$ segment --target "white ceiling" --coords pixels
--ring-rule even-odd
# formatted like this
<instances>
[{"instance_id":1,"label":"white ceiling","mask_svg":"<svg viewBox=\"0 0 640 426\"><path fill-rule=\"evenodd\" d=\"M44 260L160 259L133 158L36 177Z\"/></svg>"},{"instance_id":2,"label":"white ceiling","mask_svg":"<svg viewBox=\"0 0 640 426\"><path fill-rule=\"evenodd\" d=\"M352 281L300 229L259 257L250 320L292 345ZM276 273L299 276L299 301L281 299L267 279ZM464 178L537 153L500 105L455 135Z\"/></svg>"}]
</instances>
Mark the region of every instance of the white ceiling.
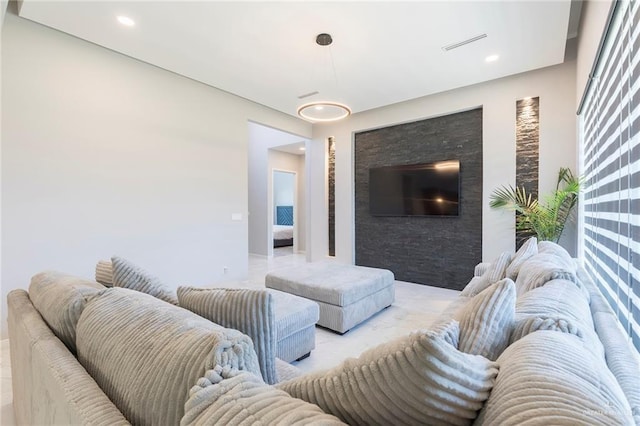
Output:
<instances>
[{"instance_id":1,"label":"white ceiling","mask_svg":"<svg viewBox=\"0 0 640 426\"><path fill-rule=\"evenodd\" d=\"M271 148L272 149L283 152L295 155L304 155L305 153L305 142L304 141L300 142L291 144L278 146Z\"/></svg>"},{"instance_id":2,"label":"white ceiling","mask_svg":"<svg viewBox=\"0 0 640 426\"><path fill-rule=\"evenodd\" d=\"M357 112L563 62L569 23L571 1L566 0L544 1L478 1L368 2L308 1L274 2L154 1L120 2L23 0L20 12L21 16L289 114L295 115L298 105L315 100L332 100L346 103ZM441 48L486 32L486 38L448 52ZM329 48L315 45L316 35L322 32L330 33L335 41ZM137 22L134 27L121 26L115 18L124 14ZM487 64L485 57L498 54L499 60ZM301 100L297 97L314 91L320 94Z\"/></svg>"}]
</instances>

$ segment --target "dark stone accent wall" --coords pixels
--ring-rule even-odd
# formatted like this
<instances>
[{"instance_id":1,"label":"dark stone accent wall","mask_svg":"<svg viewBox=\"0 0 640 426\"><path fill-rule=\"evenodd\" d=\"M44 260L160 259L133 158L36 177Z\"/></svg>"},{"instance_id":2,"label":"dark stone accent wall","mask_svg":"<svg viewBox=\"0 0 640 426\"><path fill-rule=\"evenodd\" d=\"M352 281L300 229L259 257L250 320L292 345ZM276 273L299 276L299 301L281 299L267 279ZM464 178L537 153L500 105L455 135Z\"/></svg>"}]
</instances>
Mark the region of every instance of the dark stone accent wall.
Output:
<instances>
[{"instance_id":1,"label":"dark stone accent wall","mask_svg":"<svg viewBox=\"0 0 640 426\"><path fill-rule=\"evenodd\" d=\"M525 188L526 192L534 197L538 196L539 166L539 97L522 99L516 102L516 186ZM520 248L523 243L530 235L517 231L516 234L516 248Z\"/></svg>"},{"instance_id":2,"label":"dark stone accent wall","mask_svg":"<svg viewBox=\"0 0 640 426\"><path fill-rule=\"evenodd\" d=\"M468 283L473 274L474 266L482 259L482 189L483 185L482 108L355 134L354 150L355 162L355 255L357 265L385 268L393 271L397 280L461 290ZM375 217L369 214L369 168L375 167L426 163L456 159L460 161L460 215L456 217Z\"/></svg>"},{"instance_id":3,"label":"dark stone accent wall","mask_svg":"<svg viewBox=\"0 0 640 426\"><path fill-rule=\"evenodd\" d=\"M328 228L329 256L335 256L335 142L333 137L329 137L328 140Z\"/></svg>"}]
</instances>

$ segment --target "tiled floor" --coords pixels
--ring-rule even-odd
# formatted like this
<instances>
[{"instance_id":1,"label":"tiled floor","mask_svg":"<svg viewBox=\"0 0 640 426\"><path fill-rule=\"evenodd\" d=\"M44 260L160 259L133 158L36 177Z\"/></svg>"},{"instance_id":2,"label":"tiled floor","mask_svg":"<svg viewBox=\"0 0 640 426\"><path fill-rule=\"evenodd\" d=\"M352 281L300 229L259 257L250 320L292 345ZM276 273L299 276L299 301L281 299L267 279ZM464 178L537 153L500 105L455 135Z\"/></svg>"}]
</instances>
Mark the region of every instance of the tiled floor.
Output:
<instances>
[{"instance_id":1,"label":"tiled floor","mask_svg":"<svg viewBox=\"0 0 640 426\"><path fill-rule=\"evenodd\" d=\"M297 367L306 372L329 368L338 364L347 357L357 357L361 352L378 344L403 335L414 330L428 327L438 315L460 293L456 291L396 281L396 299L394 304L342 336L321 328L316 328L316 348L309 358L296 363ZM264 288L264 275L269 271L306 263L303 255L278 252L276 256L270 259L250 255L249 264L249 276L247 280L240 282L227 283L223 286L234 287ZM4 426L15 425L12 409L11 377L8 340L2 340L0 366L2 377L1 388L2 402L0 423Z\"/></svg>"}]
</instances>

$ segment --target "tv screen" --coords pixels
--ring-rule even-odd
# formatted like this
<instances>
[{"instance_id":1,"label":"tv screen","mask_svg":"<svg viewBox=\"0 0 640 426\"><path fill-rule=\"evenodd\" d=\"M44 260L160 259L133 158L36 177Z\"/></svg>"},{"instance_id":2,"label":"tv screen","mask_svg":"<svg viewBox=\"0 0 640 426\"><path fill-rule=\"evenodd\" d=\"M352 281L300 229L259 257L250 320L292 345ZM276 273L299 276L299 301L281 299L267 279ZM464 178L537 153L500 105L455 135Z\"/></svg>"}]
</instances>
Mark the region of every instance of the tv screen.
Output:
<instances>
[{"instance_id":1,"label":"tv screen","mask_svg":"<svg viewBox=\"0 0 640 426\"><path fill-rule=\"evenodd\" d=\"M374 216L459 216L459 178L460 164L458 160L448 160L431 163L373 168L369 169L369 198L370 214Z\"/></svg>"}]
</instances>

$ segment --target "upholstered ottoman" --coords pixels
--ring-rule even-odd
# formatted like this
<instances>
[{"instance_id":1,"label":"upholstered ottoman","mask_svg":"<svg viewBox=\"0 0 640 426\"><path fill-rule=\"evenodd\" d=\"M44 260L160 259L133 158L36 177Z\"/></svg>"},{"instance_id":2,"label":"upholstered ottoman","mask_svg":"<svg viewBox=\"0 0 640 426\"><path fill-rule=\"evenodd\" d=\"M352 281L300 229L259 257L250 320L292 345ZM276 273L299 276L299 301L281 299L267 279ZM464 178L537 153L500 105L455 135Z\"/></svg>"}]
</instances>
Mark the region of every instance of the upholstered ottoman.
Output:
<instances>
[{"instance_id":1,"label":"upholstered ottoman","mask_svg":"<svg viewBox=\"0 0 640 426\"><path fill-rule=\"evenodd\" d=\"M306 358L315 347L315 326L319 318L319 308L318 304L310 300L280 291L274 290L270 290L274 301L275 321L277 344L277 357L284 361L289 362Z\"/></svg>"},{"instance_id":2,"label":"upholstered ottoman","mask_svg":"<svg viewBox=\"0 0 640 426\"><path fill-rule=\"evenodd\" d=\"M333 262L316 262L274 271L267 274L265 280L266 287L297 295L317 302L320 308L320 317L317 324L340 333L344 333L394 302L394 274L389 270L341 264Z\"/></svg>"}]
</instances>

